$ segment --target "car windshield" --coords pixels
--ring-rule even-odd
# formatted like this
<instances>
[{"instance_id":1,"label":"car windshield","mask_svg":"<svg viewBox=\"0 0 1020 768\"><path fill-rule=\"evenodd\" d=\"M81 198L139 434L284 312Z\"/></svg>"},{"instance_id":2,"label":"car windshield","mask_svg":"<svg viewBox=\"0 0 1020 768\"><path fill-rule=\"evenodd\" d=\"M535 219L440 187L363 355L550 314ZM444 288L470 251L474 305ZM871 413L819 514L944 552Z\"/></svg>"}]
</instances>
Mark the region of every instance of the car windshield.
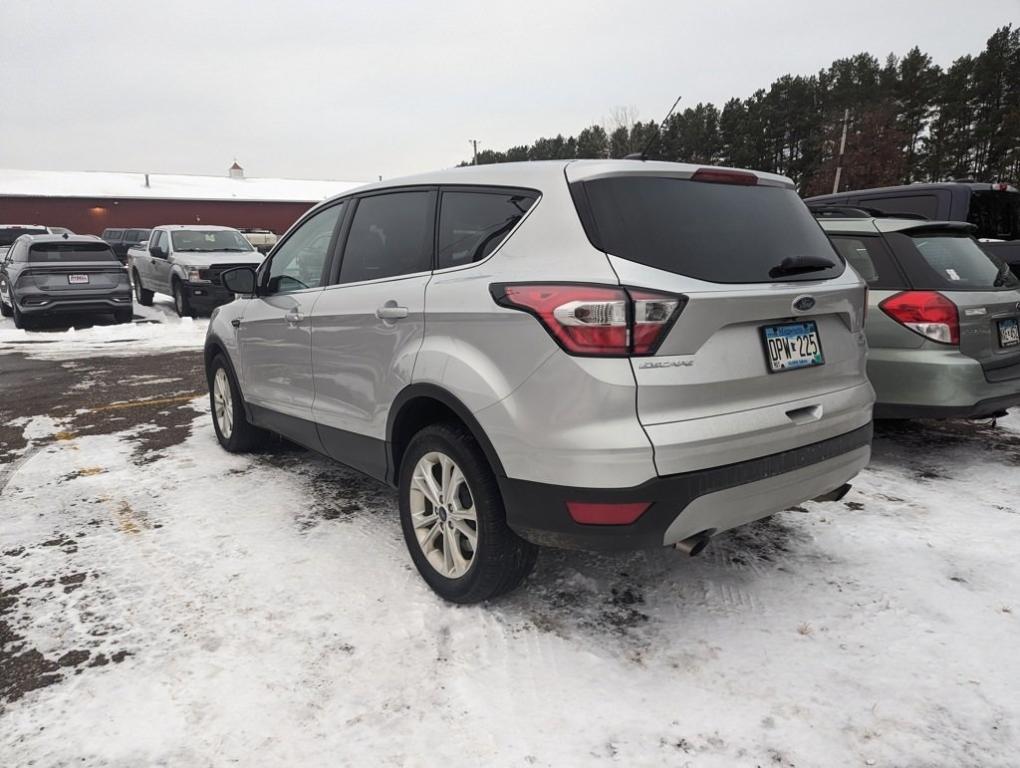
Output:
<instances>
[{"instance_id":1,"label":"car windshield","mask_svg":"<svg viewBox=\"0 0 1020 768\"><path fill-rule=\"evenodd\" d=\"M24 234L47 234L47 230L42 227L5 227L0 229L0 246L10 246L19 237Z\"/></svg>"},{"instance_id":2,"label":"car windshield","mask_svg":"<svg viewBox=\"0 0 1020 768\"><path fill-rule=\"evenodd\" d=\"M1020 282L1002 261L981 249L971 236L943 234L933 235L912 235L913 242L925 261L949 287L973 289L1014 288L1020 287Z\"/></svg>"},{"instance_id":3,"label":"car windshield","mask_svg":"<svg viewBox=\"0 0 1020 768\"><path fill-rule=\"evenodd\" d=\"M171 233L173 250L177 252L205 252L238 251L248 252L254 249L240 233L234 230L176 230Z\"/></svg>"},{"instance_id":4,"label":"car windshield","mask_svg":"<svg viewBox=\"0 0 1020 768\"><path fill-rule=\"evenodd\" d=\"M41 243L32 245L29 250L28 261L34 263L102 261L111 261L116 262L117 258L110 246L104 243L89 243L71 242L69 243Z\"/></svg>"},{"instance_id":5,"label":"car windshield","mask_svg":"<svg viewBox=\"0 0 1020 768\"><path fill-rule=\"evenodd\" d=\"M977 237L1007 240L1020 239L1020 192L1004 191L979 191L973 193L968 214L968 221L978 227Z\"/></svg>"},{"instance_id":6,"label":"car windshield","mask_svg":"<svg viewBox=\"0 0 1020 768\"><path fill-rule=\"evenodd\" d=\"M581 214L591 242L613 256L689 277L717 283L756 283L777 281L827 279L841 274L846 267L804 204L792 189L763 186L704 182L663 177L632 177L615 176L584 183L591 211L590 221Z\"/></svg>"}]
</instances>

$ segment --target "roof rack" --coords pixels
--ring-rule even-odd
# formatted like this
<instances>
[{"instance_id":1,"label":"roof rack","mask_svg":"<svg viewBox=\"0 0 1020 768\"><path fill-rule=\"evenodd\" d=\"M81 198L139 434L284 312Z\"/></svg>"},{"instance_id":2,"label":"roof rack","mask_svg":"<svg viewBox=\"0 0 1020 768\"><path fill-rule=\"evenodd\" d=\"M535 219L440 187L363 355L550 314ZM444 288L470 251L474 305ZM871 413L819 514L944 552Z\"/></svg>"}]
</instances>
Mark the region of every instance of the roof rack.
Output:
<instances>
[{"instance_id":1,"label":"roof rack","mask_svg":"<svg viewBox=\"0 0 1020 768\"><path fill-rule=\"evenodd\" d=\"M894 218L927 221L930 219L922 214L905 212L890 212L867 207L824 204L808 204L809 209L814 216L821 218Z\"/></svg>"}]
</instances>

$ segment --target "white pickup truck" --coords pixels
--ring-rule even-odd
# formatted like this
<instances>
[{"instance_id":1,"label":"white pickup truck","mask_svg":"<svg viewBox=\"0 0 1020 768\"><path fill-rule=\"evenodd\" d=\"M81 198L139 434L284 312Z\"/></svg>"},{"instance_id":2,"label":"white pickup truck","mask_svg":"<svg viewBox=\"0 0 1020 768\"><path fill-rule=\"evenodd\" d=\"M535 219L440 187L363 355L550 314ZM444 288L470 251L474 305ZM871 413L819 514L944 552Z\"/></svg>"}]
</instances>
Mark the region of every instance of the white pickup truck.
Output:
<instances>
[{"instance_id":1,"label":"white pickup truck","mask_svg":"<svg viewBox=\"0 0 1020 768\"><path fill-rule=\"evenodd\" d=\"M226 227L201 225L161 225L152 229L149 240L128 249L128 261L137 302L144 306L150 306L156 292L173 296L175 309L180 316L193 316L198 312L209 312L215 307L233 300L234 296L222 286L220 275L224 270L238 266L257 266L264 258L238 230Z\"/></svg>"}]
</instances>

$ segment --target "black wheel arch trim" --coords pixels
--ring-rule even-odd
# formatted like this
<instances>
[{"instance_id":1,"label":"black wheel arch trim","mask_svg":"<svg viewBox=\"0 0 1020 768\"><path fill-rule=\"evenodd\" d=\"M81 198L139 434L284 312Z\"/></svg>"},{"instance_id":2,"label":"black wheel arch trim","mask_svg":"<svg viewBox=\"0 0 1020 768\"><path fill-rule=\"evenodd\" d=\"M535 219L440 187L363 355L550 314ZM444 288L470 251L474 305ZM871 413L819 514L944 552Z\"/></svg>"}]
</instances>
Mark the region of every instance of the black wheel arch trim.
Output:
<instances>
[{"instance_id":1,"label":"black wheel arch trim","mask_svg":"<svg viewBox=\"0 0 1020 768\"><path fill-rule=\"evenodd\" d=\"M441 387L433 384L419 383L407 385L394 399L389 410L386 428L387 473L386 481L395 487L399 482L396 446L393 439L393 433L397 418L407 403L418 398L432 399L449 408L463 423L480 446L491 468L498 478L505 478L506 474L501 461L493 445L473 413L455 396Z\"/></svg>"},{"instance_id":2,"label":"black wheel arch trim","mask_svg":"<svg viewBox=\"0 0 1020 768\"><path fill-rule=\"evenodd\" d=\"M240 380L226 346L217 334L211 333L207 338L204 345L204 361L207 383L209 383L211 373L208 367L217 354L223 357L230 374L240 394L246 417L251 422L253 418L252 411L241 390Z\"/></svg>"}]
</instances>

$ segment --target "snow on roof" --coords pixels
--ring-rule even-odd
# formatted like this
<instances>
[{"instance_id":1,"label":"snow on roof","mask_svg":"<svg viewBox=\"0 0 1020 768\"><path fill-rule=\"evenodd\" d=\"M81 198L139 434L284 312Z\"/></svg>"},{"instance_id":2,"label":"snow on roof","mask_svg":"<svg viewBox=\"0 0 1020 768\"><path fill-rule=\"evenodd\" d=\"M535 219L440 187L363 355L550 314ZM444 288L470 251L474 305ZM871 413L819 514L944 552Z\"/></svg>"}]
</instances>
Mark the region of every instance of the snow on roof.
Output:
<instances>
[{"instance_id":1,"label":"snow on roof","mask_svg":"<svg viewBox=\"0 0 1020 768\"><path fill-rule=\"evenodd\" d=\"M238 201L293 202L318 202L364 184L359 181L337 181L189 175L149 173L146 187L146 173L83 171L49 171L0 169L0 197L37 197L110 198L129 199L133 198Z\"/></svg>"}]
</instances>

